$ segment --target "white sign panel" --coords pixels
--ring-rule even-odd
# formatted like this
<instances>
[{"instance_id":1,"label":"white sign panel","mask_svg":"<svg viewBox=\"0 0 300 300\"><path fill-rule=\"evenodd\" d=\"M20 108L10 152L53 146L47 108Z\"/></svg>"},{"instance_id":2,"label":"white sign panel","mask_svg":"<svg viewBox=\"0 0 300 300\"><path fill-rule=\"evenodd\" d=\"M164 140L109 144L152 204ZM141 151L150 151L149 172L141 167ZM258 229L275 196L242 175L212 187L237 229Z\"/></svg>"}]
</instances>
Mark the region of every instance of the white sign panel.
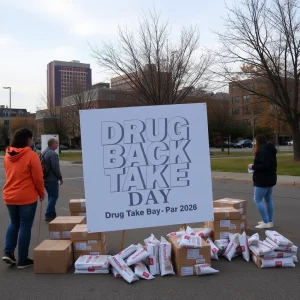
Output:
<instances>
[{"instance_id":1,"label":"white sign panel","mask_svg":"<svg viewBox=\"0 0 300 300\"><path fill-rule=\"evenodd\" d=\"M101 232L199 222L213 220L213 205L206 104L186 104L176 105L88 110L81 111L81 127L84 179L87 215L87 224L89 232Z\"/></svg>"},{"instance_id":2,"label":"white sign panel","mask_svg":"<svg viewBox=\"0 0 300 300\"><path fill-rule=\"evenodd\" d=\"M57 140L59 143L59 135L48 134L46 135L42 135L41 138L41 152L45 151L47 149L48 145L48 141L53 138ZM56 152L59 156L59 149L60 148L56 149Z\"/></svg>"}]
</instances>

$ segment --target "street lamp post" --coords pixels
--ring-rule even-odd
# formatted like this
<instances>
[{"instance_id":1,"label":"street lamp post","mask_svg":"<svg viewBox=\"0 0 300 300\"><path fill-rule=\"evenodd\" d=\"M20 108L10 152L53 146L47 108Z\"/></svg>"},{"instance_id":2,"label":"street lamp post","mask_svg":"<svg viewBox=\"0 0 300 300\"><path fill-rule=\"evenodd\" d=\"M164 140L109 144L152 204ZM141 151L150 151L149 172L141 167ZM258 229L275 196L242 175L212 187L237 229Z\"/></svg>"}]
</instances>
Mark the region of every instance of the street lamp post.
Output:
<instances>
[{"instance_id":1,"label":"street lamp post","mask_svg":"<svg viewBox=\"0 0 300 300\"><path fill-rule=\"evenodd\" d=\"M8 89L9 91L9 143L11 143L12 137L12 131L11 116L11 87L3 87L3 89Z\"/></svg>"}]
</instances>

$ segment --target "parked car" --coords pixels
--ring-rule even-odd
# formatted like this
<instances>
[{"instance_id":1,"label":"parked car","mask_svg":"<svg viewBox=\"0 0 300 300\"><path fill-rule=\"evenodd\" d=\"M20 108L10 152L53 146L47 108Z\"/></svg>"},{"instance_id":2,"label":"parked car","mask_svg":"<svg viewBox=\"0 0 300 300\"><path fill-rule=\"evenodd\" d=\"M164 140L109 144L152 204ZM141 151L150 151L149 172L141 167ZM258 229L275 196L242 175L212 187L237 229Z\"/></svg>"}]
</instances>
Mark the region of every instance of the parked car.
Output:
<instances>
[{"instance_id":1,"label":"parked car","mask_svg":"<svg viewBox=\"0 0 300 300\"><path fill-rule=\"evenodd\" d=\"M293 146L293 141L289 141L288 144L288 146Z\"/></svg>"},{"instance_id":2,"label":"parked car","mask_svg":"<svg viewBox=\"0 0 300 300\"><path fill-rule=\"evenodd\" d=\"M238 142L239 143L234 144L234 148L252 148L253 146L253 142L250 140L242 140Z\"/></svg>"},{"instance_id":3,"label":"parked car","mask_svg":"<svg viewBox=\"0 0 300 300\"><path fill-rule=\"evenodd\" d=\"M224 147L229 148L227 147L231 148L234 147L235 144L231 142L225 141L224 143Z\"/></svg>"}]
</instances>

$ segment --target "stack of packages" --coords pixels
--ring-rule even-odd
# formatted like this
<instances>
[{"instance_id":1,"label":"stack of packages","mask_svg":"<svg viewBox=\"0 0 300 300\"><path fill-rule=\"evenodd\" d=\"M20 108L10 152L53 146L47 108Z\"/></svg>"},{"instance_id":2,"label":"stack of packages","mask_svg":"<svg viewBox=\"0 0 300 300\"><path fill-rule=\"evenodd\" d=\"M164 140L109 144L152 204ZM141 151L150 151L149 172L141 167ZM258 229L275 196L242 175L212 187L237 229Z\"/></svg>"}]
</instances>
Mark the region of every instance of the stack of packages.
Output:
<instances>
[{"instance_id":1,"label":"stack of packages","mask_svg":"<svg viewBox=\"0 0 300 300\"><path fill-rule=\"evenodd\" d=\"M69 207L70 215L73 216L86 216L86 200L84 199L71 199L69 202Z\"/></svg>"},{"instance_id":2,"label":"stack of packages","mask_svg":"<svg viewBox=\"0 0 300 300\"><path fill-rule=\"evenodd\" d=\"M35 273L52 273L56 274L67 273L68 269L72 266L73 262L73 250L72 243L70 240L70 233L73 228L78 224L84 224L86 221L85 217L70 217L58 217L49 223L49 233L50 239L42 242L39 246L34 249L34 262L35 260L34 269Z\"/></svg>"},{"instance_id":3,"label":"stack of packages","mask_svg":"<svg viewBox=\"0 0 300 300\"><path fill-rule=\"evenodd\" d=\"M86 224L79 224L72 229L70 233L70 238L73 243L74 256L75 262L81 255L105 255L106 253L107 238L105 233L88 233Z\"/></svg>"},{"instance_id":4,"label":"stack of packages","mask_svg":"<svg viewBox=\"0 0 300 300\"><path fill-rule=\"evenodd\" d=\"M247 211L247 204L246 200L233 199L227 198L217 200L213 202L214 208L214 222L206 222L205 227L213 229L213 235L215 240L222 239L228 239L230 233L232 234L241 233L247 229L247 219L246 215ZM238 210L240 215L236 214L236 210ZM231 208L231 210L228 209Z\"/></svg>"},{"instance_id":5,"label":"stack of packages","mask_svg":"<svg viewBox=\"0 0 300 300\"><path fill-rule=\"evenodd\" d=\"M252 258L256 265L260 268L283 267L295 267L295 263L299 262L298 261L297 256L298 247L296 246L289 240L276 231L267 230L266 233L267 238L263 241L259 241L259 235L257 234L253 235L248 241L249 247L252 254Z\"/></svg>"},{"instance_id":6,"label":"stack of packages","mask_svg":"<svg viewBox=\"0 0 300 300\"><path fill-rule=\"evenodd\" d=\"M110 266L107 255L83 255L85 256L80 256L75 263L75 274L108 274L110 271L109 266Z\"/></svg>"}]
</instances>

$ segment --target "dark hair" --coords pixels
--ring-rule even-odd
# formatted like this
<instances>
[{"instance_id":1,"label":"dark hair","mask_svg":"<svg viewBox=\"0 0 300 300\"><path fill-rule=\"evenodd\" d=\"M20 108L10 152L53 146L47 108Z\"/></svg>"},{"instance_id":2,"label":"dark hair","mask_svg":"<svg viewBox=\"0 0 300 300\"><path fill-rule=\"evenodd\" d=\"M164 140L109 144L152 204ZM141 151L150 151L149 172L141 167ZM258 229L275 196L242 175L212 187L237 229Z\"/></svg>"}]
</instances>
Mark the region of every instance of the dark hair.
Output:
<instances>
[{"instance_id":1,"label":"dark hair","mask_svg":"<svg viewBox=\"0 0 300 300\"><path fill-rule=\"evenodd\" d=\"M52 138L48 140L48 147L51 147L54 143L58 143L58 141L54 138Z\"/></svg>"},{"instance_id":2,"label":"dark hair","mask_svg":"<svg viewBox=\"0 0 300 300\"><path fill-rule=\"evenodd\" d=\"M28 147L28 140L33 138L33 133L30 129L24 128L17 130L14 135L11 143L11 147L19 148L23 148Z\"/></svg>"},{"instance_id":3,"label":"dark hair","mask_svg":"<svg viewBox=\"0 0 300 300\"><path fill-rule=\"evenodd\" d=\"M268 142L268 141L265 135L264 134L260 134L255 137L256 144L254 150L254 155L258 155L257 154L262 146L267 144Z\"/></svg>"}]
</instances>

